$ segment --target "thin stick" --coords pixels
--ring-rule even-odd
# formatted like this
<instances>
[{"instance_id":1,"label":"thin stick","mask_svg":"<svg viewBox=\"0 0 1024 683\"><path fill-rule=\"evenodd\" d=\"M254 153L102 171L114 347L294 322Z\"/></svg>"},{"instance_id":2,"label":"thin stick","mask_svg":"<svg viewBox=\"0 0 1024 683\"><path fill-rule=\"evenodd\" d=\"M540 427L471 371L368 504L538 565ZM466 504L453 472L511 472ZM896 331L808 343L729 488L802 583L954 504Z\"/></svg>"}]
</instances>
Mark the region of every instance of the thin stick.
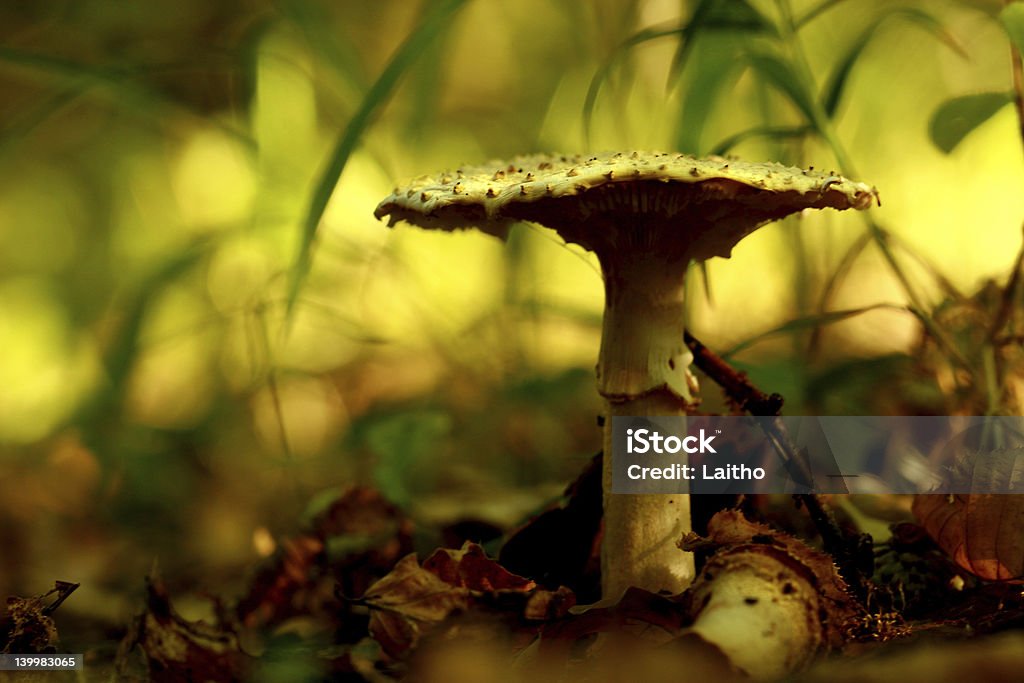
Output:
<instances>
[{"instance_id":1,"label":"thin stick","mask_svg":"<svg viewBox=\"0 0 1024 683\"><path fill-rule=\"evenodd\" d=\"M694 356L694 364L724 390L728 398L742 410L756 417L767 418L759 422L788 470L805 481L811 480L804 458L800 457L780 416L784 400L778 393L769 395L759 390L745 374L736 370L687 331L683 339ZM862 568L863 536L851 539L846 536L817 494L795 494L794 499L805 508L821 537L825 550L834 557L842 575L855 593L863 599L867 595L868 579Z\"/></svg>"}]
</instances>

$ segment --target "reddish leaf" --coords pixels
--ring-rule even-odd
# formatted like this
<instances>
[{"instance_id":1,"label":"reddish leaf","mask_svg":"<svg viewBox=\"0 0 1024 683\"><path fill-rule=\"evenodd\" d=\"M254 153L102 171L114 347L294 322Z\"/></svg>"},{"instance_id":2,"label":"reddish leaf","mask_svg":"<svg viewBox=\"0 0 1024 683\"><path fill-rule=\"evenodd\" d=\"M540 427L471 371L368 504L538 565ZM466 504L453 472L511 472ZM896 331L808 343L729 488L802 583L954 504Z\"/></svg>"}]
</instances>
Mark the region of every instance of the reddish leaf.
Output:
<instances>
[{"instance_id":1,"label":"reddish leaf","mask_svg":"<svg viewBox=\"0 0 1024 683\"><path fill-rule=\"evenodd\" d=\"M1020 581L1024 576L1024 536L1021 531L1024 526L1024 496L1018 495L971 494L945 495L917 495L913 505L914 514L937 544L962 568L985 580L1002 581Z\"/></svg>"},{"instance_id":2,"label":"reddish leaf","mask_svg":"<svg viewBox=\"0 0 1024 683\"><path fill-rule=\"evenodd\" d=\"M278 552L256 574L247 593L236 606L236 617L247 627L270 628L295 615L325 614L337 617L346 609L335 600L335 592L350 596L363 594L374 581L388 573L399 559L411 550L412 523L377 491L364 487L353 487L336 498L312 519L308 529L303 533L282 541Z\"/></svg>"},{"instance_id":3,"label":"reddish leaf","mask_svg":"<svg viewBox=\"0 0 1024 683\"><path fill-rule=\"evenodd\" d=\"M280 550L271 563L258 572L247 595L237 605L236 614L241 623L250 628L277 624L289 617L302 611L302 600L296 598L300 593L308 591L315 582L315 576L323 560L323 543L315 537L303 536L281 542Z\"/></svg>"},{"instance_id":4,"label":"reddish leaf","mask_svg":"<svg viewBox=\"0 0 1024 683\"><path fill-rule=\"evenodd\" d=\"M461 550L437 549L423 564L423 569L433 573L446 583L479 591L495 591L499 590L530 591L537 587L533 581L508 572L497 562L487 557L482 548L477 544L466 543Z\"/></svg>"}]
</instances>

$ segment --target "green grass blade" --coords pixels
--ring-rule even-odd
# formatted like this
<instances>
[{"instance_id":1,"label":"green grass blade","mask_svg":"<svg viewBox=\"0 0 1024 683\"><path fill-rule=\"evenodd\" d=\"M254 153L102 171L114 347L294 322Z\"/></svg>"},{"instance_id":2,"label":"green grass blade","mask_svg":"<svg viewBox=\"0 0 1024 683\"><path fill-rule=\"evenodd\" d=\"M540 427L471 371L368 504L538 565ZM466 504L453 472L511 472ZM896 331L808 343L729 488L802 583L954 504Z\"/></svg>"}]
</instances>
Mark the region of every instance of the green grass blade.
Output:
<instances>
[{"instance_id":1,"label":"green grass blade","mask_svg":"<svg viewBox=\"0 0 1024 683\"><path fill-rule=\"evenodd\" d=\"M582 113L585 140L589 145L592 120L598 94L612 69L622 61L631 49L648 42L671 36L679 36L679 47L674 56L668 79L670 85L676 82L692 50L693 39L701 31L730 33L774 32L774 26L744 0L737 0L727 3L721 3L716 0L701 0L688 23L681 25L649 27L637 32L619 44L591 80L584 102Z\"/></svg>"},{"instance_id":2,"label":"green grass blade","mask_svg":"<svg viewBox=\"0 0 1024 683\"><path fill-rule=\"evenodd\" d=\"M866 231L855 240L845 252L822 289L818 302L817 310L821 314L825 313L831 305L833 297L849 274L854 264L872 241L871 233ZM808 346L809 351L812 355L817 352L821 338L822 327L819 325L812 330Z\"/></svg>"},{"instance_id":3,"label":"green grass blade","mask_svg":"<svg viewBox=\"0 0 1024 683\"><path fill-rule=\"evenodd\" d=\"M745 0L725 3L714 0L702 0L694 10L670 65L668 80L670 88L678 82L689 56L693 50L694 38L706 30L731 31L738 33L759 33L778 37L777 27L765 16Z\"/></svg>"},{"instance_id":4,"label":"green grass blade","mask_svg":"<svg viewBox=\"0 0 1024 683\"><path fill-rule=\"evenodd\" d=\"M812 99L797 72L789 62L778 56L762 50L750 50L747 56L751 65L763 78L788 99L803 115L806 121L819 130L825 130L820 124L816 104Z\"/></svg>"},{"instance_id":5,"label":"green grass blade","mask_svg":"<svg viewBox=\"0 0 1024 683\"><path fill-rule=\"evenodd\" d=\"M700 44L692 58L692 75L686 86L687 95L682 98L675 136L675 150L699 155L704 152L701 142L705 128L711 120L715 109L723 94L729 92L732 86L742 75L745 65L738 57L740 41L722 36L712 36L706 33L700 40Z\"/></svg>"},{"instance_id":6,"label":"green grass blade","mask_svg":"<svg viewBox=\"0 0 1024 683\"><path fill-rule=\"evenodd\" d=\"M65 82L64 90L72 94L71 98L84 95L96 89L105 89L114 94L116 105L127 110L135 109L143 116L152 118L152 108L165 108L177 110L213 123L224 133L234 138L249 148L253 148L253 141L248 135L237 128L211 118L205 112L188 102L175 99L147 85L143 80L148 75L190 67L192 62L177 62L146 64L131 64L117 67L86 64L50 55L28 52L0 45L0 61L45 75ZM210 53L205 59L219 59L230 56L223 53ZM232 69L234 64L229 60L227 67Z\"/></svg>"},{"instance_id":7,"label":"green grass blade","mask_svg":"<svg viewBox=\"0 0 1024 683\"><path fill-rule=\"evenodd\" d=\"M907 306L895 304L880 303L859 308L827 312L790 320L778 326L749 338L737 344L723 354L723 358L728 359L733 356L763 340L776 335L812 330L821 326L840 322L876 310L890 310L910 313L914 312Z\"/></svg>"},{"instance_id":8,"label":"green grass blade","mask_svg":"<svg viewBox=\"0 0 1024 683\"><path fill-rule=\"evenodd\" d=\"M0 159L7 155L16 144L26 138L37 128L57 112L62 110L76 100L84 92L80 88L70 87L48 97L41 103L25 115L16 119L13 123L0 132Z\"/></svg>"},{"instance_id":9,"label":"green grass blade","mask_svg":"<svg viewBox=\"0 0 1024 683\"><path fill-rule=\"evenodd\" d=\"M368 88L370 84L365 80L359 53L349 41L341 40L332 27L329 14L324 5L303 0L280 0L277 4L278 10L285 18L300 29L307 43L319 55L346 81L363 89Z\"/></svg>"},{"instance_id":10,"label":"green grass blade","mask_svg":"<svg viewBox=\"0 0 1024 683\"><path fill-rule=\"evenodd\" d=\"M720 142L711 150L711 154L725 155L738 145L749 139L762 137L777 140L800 139L814 130L809 126L756 126L731 135Z\"/></svg>"},{"instance_id":11,"label":"green grass blade","mask_svg":"<svg viewBox=\"0 0 1024 683\"><path fill-rule=\"evenodd\" d=\"M833 118L837 111L850 76L855 66L881 26L893 18L901 18L925 30L962 57L967 58L966 52L955 37L940 20L924 10L910 7L899 7L890 9L870 23L866 29L860 34L846 53L837 63L821 96L822 105L828 117Z\"/></svg>"},{"instance_id":12,"label":"green grass blade","mask_svg":"<svg viewBox=\"0 0 1024 683\"><path fill-rule=\"evenodd\" d=\"M208 256L215 242L209 238L196 241L173 254L142 281L125 306L121 324L102 358L106 381L84 402L71 420L81 429L84 442L104 453L103 441L112 433L120 418L126 387L141 351L141 335L147 315L152 308L153 302L171 285L186 274Z\"/></svg>"},{"instance_id":13,"label":"green grass blade","mask_svg":"<svg viewBox=\"0 0 1024 683\"><path fill-rule=\"evenodd\" d=\"M670 36L681 35L685 32L685 28L674 26L670 28L661 28L653 27L641 30L628 38L616 47L614 51L595 73L590 82L584 101L582 112L583 131L585 144L589 145L590 141L592 120L597 98L601 88L613 68L619 64L633 47L655 40Z\"/></svg>"},{"instance_id":14,"label":"green grass blade","mask_svg":"<svg viewBox=\"0 0 1024 683\"><path fill-rule=\"evenodd\" d=\"M313 244L324 212L346 165L366 129L370 126L383 105L389 100L401 78L438 35L449 26L451 18L468 0L440 0L432 5L419 24L398 48L385 68L366 94L359 107L340 135L316 184L303 222L300 245L291 271L287 301L287 318L291 320L298 295L311 267Z\"/></svg>"},{"instance_id":15,"label":"green grass blade","mask_svg":"<svg viewBox=\"0 0 1024 683\"><path fill-rule=\"evenodd\" d=\"M804 14L794 20L794 25L797 30L801 28L829 10L841 4L844 0L823 0L822 2L806 11Z\"/></svg>"},{"instance_id":16,"label":"green grass blade","mask_svg":"<svg viewBox=\"0 0 1024 683\"><path fill-rule=\"evenodd\" d=\"M667 83L669 90L678 82L685 66L692 51L694 43L691 39L692 35L702 24L707 14L713 6L715 0L700 0L692 13L687 26L689 32L681 35L669 69Z\"/></svg>"}]
</instances>

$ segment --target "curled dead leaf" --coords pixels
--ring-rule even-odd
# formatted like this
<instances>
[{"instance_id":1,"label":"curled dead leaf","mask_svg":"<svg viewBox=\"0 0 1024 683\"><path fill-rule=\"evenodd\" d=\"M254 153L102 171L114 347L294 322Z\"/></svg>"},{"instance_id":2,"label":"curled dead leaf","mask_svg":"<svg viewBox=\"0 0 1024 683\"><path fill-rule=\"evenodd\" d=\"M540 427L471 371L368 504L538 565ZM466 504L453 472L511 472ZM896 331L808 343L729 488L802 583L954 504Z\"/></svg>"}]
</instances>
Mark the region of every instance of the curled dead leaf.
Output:
<instances>
[{"instance_id":1,"label":"curled dead leaf","mask_svg":"<svg viewBox=\"0 0 1024 683\"><path fill-rule=\"evenodd\" d=\"M125 636L118 653L118 669L123 672L130 667L129 656L137 645L144 653L150 681L171 682L187 680L204 681L244 681L253 664L253 659L241 649L238 635L233 626L225 623L209 624L202 621L189 621L180 616L172 607L169 594L162 580L155 575L147 577L146 594L146 609L136 620L134 629Z\"/></svg>"}]
</instances>

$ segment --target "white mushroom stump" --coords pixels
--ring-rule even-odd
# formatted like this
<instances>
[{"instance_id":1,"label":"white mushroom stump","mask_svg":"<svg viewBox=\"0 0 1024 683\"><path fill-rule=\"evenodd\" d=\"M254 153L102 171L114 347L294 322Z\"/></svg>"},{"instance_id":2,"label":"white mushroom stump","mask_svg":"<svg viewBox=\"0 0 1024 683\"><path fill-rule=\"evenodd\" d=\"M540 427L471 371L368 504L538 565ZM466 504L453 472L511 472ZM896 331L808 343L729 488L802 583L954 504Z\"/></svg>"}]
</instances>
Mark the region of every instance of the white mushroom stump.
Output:
<instances>
[{"instance_id":1,"label":"white mushroom stump","mask_svg":"<svg viewBox=\"0 0 1024 683\"><path fill-rule=\"evenodd\" d=\"M692 533L680 543L683 548L714 547L719 549L705 564L700 575L686 597L694 620L690 631L718 647L735 667L756 679L774 680L808 665L819 652L840 647L844 644L846 632L862 611L839 574L829 555L811 549L798 540L767 526L750 522L737 510L718 512L709 524L709 537L703 540Z\"/></svg>"}]
</instances>

